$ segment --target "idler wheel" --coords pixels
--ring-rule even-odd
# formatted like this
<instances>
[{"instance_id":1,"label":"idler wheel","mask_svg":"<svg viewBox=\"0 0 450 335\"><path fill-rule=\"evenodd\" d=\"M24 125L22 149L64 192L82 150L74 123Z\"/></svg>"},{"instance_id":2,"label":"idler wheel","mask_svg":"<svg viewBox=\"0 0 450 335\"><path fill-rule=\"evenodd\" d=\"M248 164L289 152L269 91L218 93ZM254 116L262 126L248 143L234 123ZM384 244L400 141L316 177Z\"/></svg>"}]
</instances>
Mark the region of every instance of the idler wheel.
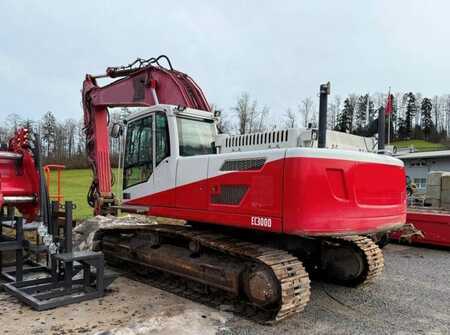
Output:
<instances>
[{"instance_id":1,"label":"idler wheel","mask_svg":"<svg viewBox=\"0 0 450 335\"><path fill-rule=\"evenodd\" d=\"M334 247L326 248L322 253L322 269L325 273L325 277L330 281L341 285L352 286L356 285L367 271L367 265L362 251L351 246L340 246L338 247Z\"/></svg>"},{"instance_id":2,"label":"idler wheel","mask_svg":"<svg viewBox=\"0 0 450 335\"><path fill-rule=\"evenodd\" d=\"M274 304L280 301L280 284L270 269L263 266L252 266L243 273L242 280L243 288L246 295L251 302L259 306L266 306Z\"/></svg>"}]
</instances>

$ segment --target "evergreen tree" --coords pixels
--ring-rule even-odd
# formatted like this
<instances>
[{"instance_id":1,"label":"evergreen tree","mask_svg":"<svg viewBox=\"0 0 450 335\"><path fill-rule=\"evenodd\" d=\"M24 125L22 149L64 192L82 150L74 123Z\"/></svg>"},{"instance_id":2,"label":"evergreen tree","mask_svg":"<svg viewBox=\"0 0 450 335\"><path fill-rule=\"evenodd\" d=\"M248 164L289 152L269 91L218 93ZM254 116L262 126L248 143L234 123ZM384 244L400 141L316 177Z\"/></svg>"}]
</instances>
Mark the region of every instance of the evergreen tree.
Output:
<instances>
[{"instance_id":1,"label":"evergreen tree","mask_svg":"<svg viewBox=\"0 0 450 335\"><path fill-rule=\"evenodd\" d=\"M55 117L51 111L48 111L43 117L41 124L42 140L46 145L46 153L49 157L51 146L55 144L54 143L57 125L57 122Z\"/></svg>"},{"instance_id":2,"label":"evergreen tree","mask_svg":"<svg viewBox=\"0 0 450 335\"><path fill-rule=\"evenodd\" d=\"M343 112L341 111L337 113L336 120L336 124L334 128L334 130L342 132L345 132L345 128L344 124L342 120L343 120Z\"/></svg>"},{"instance_id":3,"label":"evergreen tree","mask_svg":"<svg viewBox=\"0 0 450 335\"><path fill-rule=\"evenodd\" d=\"M404 140L402 139L406 139L408 137L408 133L405 119L401 118L399 118L398 121L398 138Z\"/></svg>"},{"instance_id":4,"label":"evergreen tree","mask_svg":"<svg viewBox=\"0 0 450 335\"><path fill-rule=\"evenodd\" d=\"M365 96L360 95L362 96L359 96L358 101L356 106L355 119L355 124L356 128L355 130L355 134L362 135L365 133L365 130L367 122L367 111L368 95L363 95Z\"/></svg>"},{"instance_id":5,"label":"evergreen tree","mask_svg":"<svg viewBox=\"0 0 450 335\"><path fill-rule=\"evenodd\" d=\"M352 99L346 98L344 102L344 107L340 114L339 112L336 128L335 129L342 132L350 132L352 131L352 127L354 108L355 107L351 100Z\"/></svg>"},{"instance_id":6,"label":"evergreen tree","mask_svg":"<svg viewBox=\"0 0 450 335\"><path fill-rule=\"evenodd\" d=\"M434 126L432 118L432 114L431 114L433 107L431 100L432 99L426 98L425 97L422 101L421 106L421 119L423 131L425 138L425 139L429 140L431 135L432 134L434 130Z\"/></svg>"},{"instance_id":7,"label":"evergreen tree","mask_svg":"<svg viewBox=\"0 0 450 335\"><path fill-rule=\"evenodd\" d=\"M415 93L410 92L406 94L405 95L406 104L405 123L406 133L406 137L409 138L411 137L412 129L412 123L416 114L417 109L416 102L416 98L414 94Z\"/></svg>"},{"instance_id":8,"label":"evergreen tree","mask_svg":"<svg viewBox=\"0 0 450 335\"><path fill-rule=\"evenodd\" d=\"M355 107L355 124L356 128L354 131L355 134L363 136L368 136L369 132L370 134L369 126L372 121L378 117L375 114L374 103L370 98L368 94L360 96L357 103Z\"/></svg>"}]
</instances>

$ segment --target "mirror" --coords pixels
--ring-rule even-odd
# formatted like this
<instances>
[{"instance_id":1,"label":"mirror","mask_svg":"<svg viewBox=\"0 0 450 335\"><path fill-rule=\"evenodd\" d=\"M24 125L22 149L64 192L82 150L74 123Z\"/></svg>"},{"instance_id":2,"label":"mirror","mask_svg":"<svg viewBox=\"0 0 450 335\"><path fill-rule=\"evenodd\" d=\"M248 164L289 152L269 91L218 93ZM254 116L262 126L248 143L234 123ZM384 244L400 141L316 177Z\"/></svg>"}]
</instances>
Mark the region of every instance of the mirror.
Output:
<instances>
[{"instance_id":1,"label":"mirror","mask_svg":"<svg viewBox=\"0 0 450 335\"><path fill-rule=\"evenodd\" d=\"M111 132L110 133L111 137L115 138L119 138L123 133L123 128L122 124L118 123L114 123L111 128Z\"/></svg>"}]
</instances>

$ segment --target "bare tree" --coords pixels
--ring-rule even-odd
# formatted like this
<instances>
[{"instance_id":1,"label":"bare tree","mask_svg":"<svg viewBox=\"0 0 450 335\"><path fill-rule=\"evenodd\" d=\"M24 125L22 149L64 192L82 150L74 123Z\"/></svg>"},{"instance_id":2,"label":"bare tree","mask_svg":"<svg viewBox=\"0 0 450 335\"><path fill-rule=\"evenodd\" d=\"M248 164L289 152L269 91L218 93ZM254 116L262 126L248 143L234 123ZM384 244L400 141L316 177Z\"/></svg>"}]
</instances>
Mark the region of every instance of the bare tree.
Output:
<instances>
[{"instance_id":1,"label":"bare tree","mask_svg":"<svg viewBox=\"0 0 450 335\"><path fill-rule=\"evenodd\" d=\"M313 105L314 103L311 97L306 97L308 98L303 99L300 104L299 109L300 114L303 116L303 125L306 129L307 128L309 123L314 120L312 118L313 109Z\"/></svg>"},{"instance_id":2,"label":"bare tree","mask_svg":"<svg viewBox=\"0 0 450 335\"><path fill-rule=\"evenodd\" d=\"M215 112L219 112L220 116L218 119L217 124L218 132L221 134L230 134L232 129L232 124L229 118L228 114L224 113L223 109L219 108L216 104L212 103L211 102L210 107L211 111Z\"/></svg>"},{"instance_id":3,"label":"bare tree","mask_svg":"<svg viewBox=\"0 0 450 335\"><path fill-rule=\"evenodd\" d=\"M253 128L251 132L261 132L267 130L266 121L270 113L270 110L268 106L264 106L261 111L257 112L257 115L259 120L256 127Z\"/></svg>"},{"instance_id":4,"label":"bare tree","mask_svg":"<svg viewBox=\"0 0 450 335\"><path fill-rule=\"evenodd\" d=\"M14 113L10 113L12 114L8 114L5 120L5 127L7 130L8 136L11 137L20 126L22 122L22 118L18 114Z\"/></svg>"},{"instance_id":5,"label":"bare tree","mask_svg":"<svg viewBox=\"0 0 450 335\"><path fill-rule=\"evenodd\" d=\"M51 153L51 149L55 147L55 136L57 125L57 121L55 117L52 112L48 111L43 117L41 121L42 137L42 141L46 143L46 148L45 155L48 157Z\"/></svg>"},{"instance_id":6,"label":"bare tree","mask_svg":"<svg viewBox=\"0 0 450 335\"><path fill-rule=\"evenodd\" d=\"M284 127L287 128L296 128L297 126L297 116L295 112L290 108L288 108L285 113L284 118Z\"/></svg>"},{"instance_id":7,"label":"bare tree","mask_svg":"<svg viewBox=\"0 0 450 335\"><path fill-rule=\"evenodd\" d=\"M238 124L237 126L239 135L240 134L250 133L262 131L266 129L266 120L269 114L269 109L266 105L260 110L257 109L257 100L250 101L250 97L248 93L242 93L238 99L235 107L232 108L236 115L238 119Z\"/></svg>"},{"instance_id":8,"label":"bare tree","mask_svg":"<svg viewBox=\"0 0 450 335\"><path fill-rule=\"evenodd\" d=\"M238 130L239 134L245 134L247 131L249 126L251 110L252 107L250 103L250 98L248 93L244 92L238 98L236 106L231 109L235 112L238 119Z\"/></svg>"},{"instance_id":9,"label":"bare tree","mask_svg":"<svg viewBox=\"0 0 450 335\"><path fill-rule=\"evenodd\" d=\"M333 129L336 127L337 117L341 108L341 98L338 94L333 97L333 101L329 104L329 112L327 118L328 128Z\"/></svg>"},{"instance_id":10,"label":"bare tree","mask_svg":"<svg viewBox=\"0 0 450 335\"><path fill-rule=\"evenodd\" d=\"M77 122L72 119L68 119L64 121L64 126L67 137L67 150L66 154L69 159L74 155L75 141L75 136L77 129Z\"/></svg>"},{"instance_id":11,"label":"bare tree","mask_svg":"<svg viewBox=\"0 0 450 335\"><path fill-rule=\"evenodd\" d=\"M0 143L6 143L8 139L8 132L6 127L1 127L0 125Z\"/></svg>"},{"instance_id":12,"label":"bare tree","mask_svg":"<svg viewBox=\"0 0 450 335\"><path fill-rule=\"evenodd\" d=\"M77 155L81 155L85 153L86 147L86 137L84 129L84 123L83 119L82 119L78 121L78 128L77 126L78 131L76 135L77 153Z\"/></svg>"},{"instance_id":13,"label":"bare tree","mask_svg":"<svg viewBox=\"0 0 450 335\"><path fill-rule=\"evenodd\" d=\"M446 94L448 95L444 95L444 104L443 102L444 108L444 118L443 116L444 122L444 128L447 133L448 134L450 130L450 94Z\"/></svg>"}]
</instances>

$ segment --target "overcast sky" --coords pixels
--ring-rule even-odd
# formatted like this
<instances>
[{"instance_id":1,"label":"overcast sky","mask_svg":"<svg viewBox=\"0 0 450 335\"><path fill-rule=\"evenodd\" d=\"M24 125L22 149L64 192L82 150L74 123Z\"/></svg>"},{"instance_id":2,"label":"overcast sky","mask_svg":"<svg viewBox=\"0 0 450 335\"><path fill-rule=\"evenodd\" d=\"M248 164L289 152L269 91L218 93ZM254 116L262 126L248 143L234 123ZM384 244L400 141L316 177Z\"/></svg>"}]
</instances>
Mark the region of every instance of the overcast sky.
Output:
<instances>
[{"instance_id":1,"label":"overcast sky","mask_svg":"<svg viewBox=\"0 0 450 335\"><path fill-rule=\"evenodd\" d=\"M331 80L333 93L345 96L349 93L385 92L390 85L394 91L414 91L429 95L450 93L450 25L449 21L450 1L373 0L286 1L121 1L29 1L1 0L0 6L0 116L15 112L25 117L38 118L49 109L60 118L81 118L80 90L85 73L101 73L109 66L126 64L138 57L147 58L167 53L175 68L189 74L201 86L210 102L228 110L242 91L246 91L262 105L268 105L273 114L281 116L288 107L296 108L300 100L307 96L313 96L315 100L320 83Z\"/></svg>"}]
</instances>

